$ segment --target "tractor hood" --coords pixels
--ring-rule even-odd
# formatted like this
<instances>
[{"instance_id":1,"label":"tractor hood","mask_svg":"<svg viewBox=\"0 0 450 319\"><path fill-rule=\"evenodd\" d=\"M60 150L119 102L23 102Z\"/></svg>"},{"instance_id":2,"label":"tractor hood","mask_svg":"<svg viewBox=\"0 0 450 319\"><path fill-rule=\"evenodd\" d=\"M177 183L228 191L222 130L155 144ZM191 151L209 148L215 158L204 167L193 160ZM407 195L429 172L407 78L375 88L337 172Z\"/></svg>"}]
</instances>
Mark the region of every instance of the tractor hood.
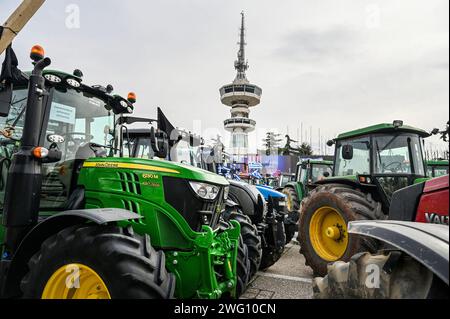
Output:
<instances>
[{"instance_id":1,"label":"tractor hood","mask_svg":"<svg viewBox=\"0 0 450 319\"><path fill-rule=\"evenodd\" d=\"M268 186L262 185L256 185L256 187L266 200L268 200L269 197L278 198L284 198L287 196L280 192L279 192Z\"/></svg>"},{"instance_id":2,"label":"tractor hood","mask_svg":"<svg viewBox=\"0 0 450 319\"><path fill-rule=\"evenodd\" d=\"M182 179L204 182L225 186L229 185L229 182L223 177L205 170L188 165L162 160L152 160L133 158L92 158L85 161L83 167L110 168L138 170L141 171L148 171L149 174L155 173L156 174L161 174L165 176L178 177Z\"/></svg>"}]
</instances>

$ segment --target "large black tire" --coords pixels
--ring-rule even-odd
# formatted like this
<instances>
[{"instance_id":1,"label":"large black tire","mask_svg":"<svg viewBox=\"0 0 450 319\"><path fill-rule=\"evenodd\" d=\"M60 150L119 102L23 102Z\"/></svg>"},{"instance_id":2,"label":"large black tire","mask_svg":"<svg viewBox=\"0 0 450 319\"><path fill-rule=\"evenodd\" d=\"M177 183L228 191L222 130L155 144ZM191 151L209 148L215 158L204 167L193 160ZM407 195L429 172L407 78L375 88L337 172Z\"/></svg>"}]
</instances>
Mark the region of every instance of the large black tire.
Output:
<instances>
[{"instance_id":1,"label":"large black tire","mask_svg":"<svg viewBox=\"0 0 450 319\"><path fill-rule=\"evenodd\" d=\"M236 264L237 279L236 292L236 298L238 298L247 290L250 279L250 270L251 266L248 249L244 242L242 234L240 235L239 240L238 252ZM219 223L219 229L224 230L230 227L229 221L221 220Z\"/></svg>"},{"instance_id":2,"label":"large black tire","mask_svg":"<svg viewBox=\"0 0 450 319\"><path fill-rule=\"evenodd\" d=\"M284 223L286 238L286 244L290 243L292 240L295 234L298 230L299 211L294 211L294 212L288 213L288 215Z\"/></svg>"},{"instance_id":3,"label":"large black tire","mask_svg":"<svg viewBox=\"0 0 450 319\"><path fill-rule=\"evenodd\" d=\"M286 186L282 191L282 193L286 195L286 201L287 209L288 213L297 212L299 211L300 207L300 200L294 188L290 186Z\"/></svg>"},{"instance_id":4,"label":"large black tire","mask_svg":"<svg viewBox=\"0 0 450 319\"><path fill-rule=\"evenodd\" d=\"M242 235L241 237L240 235L239 242L237 261L237 281L236 294L236 298L239 298L247 290L250 279L250 261L247 247L244 243Z\"/></svg>"},{"instance_id":5,"label":"large black tire","mask_svg":"<svg viewBox=\"0 0 450 319\"><path fill-rule=\"evenodd\" d=\"M91 268L101 277L113 299L146 299L173 298L175 286L175 278L173 274L168 273L165 267L165 254L161 251L156 251L151 245L149 235L141 236L133 233L132 227L124 228L116 226L100 226L78 225L63 230L43 242L40 249L28 262L29 272L23 279L21 283L24 298L40 299L48 281L57 270L66 265L75 263L82 264Z\"/></svg>"},{"instance_id":6,"label":"large black tire","mask_svg":"<svg viewBox=\"0 0 450 319\"><path fill-rule=\"evenodd\" d=\"M350 221L361 220L373 220L385 218L380 203L374 200L370 194L366 194L361 191L345 185L335 184L330 184L316 187L304 200L301 207L298 238L300 243L300 252L304 255L307 265L311 267L315 275L320 276L324 276L327 271L327 264L333 261L323 259L315 250L311 242L310 231L310 225L311 219L316 211L322 207L329 207L337 211L345 221L346 226ZM377 252L377 245L375 240L346 233L342 236L347 236L348 240L348 244L344 253L339 260L345 261L349 261L351 257L357 253L362 251Z\"/></svg>"},{"instance_id":7,"label":"large black tire","mask_svg":"<svg viewBox=\"0 0 450 319\"><path fill-rule=\"evenodd\" d=\"M368 253L360 253L356 255L348 262L336 262L328 266L328 275L323 278L315 278L313 283L314 297L318 299L326 299L330 298L337 299L360 298L369 299L406 299L443 298L448 298L448 286L425 267L411 257L399 252L391 252L387 254L372 255ZM389 272L384 270L386 263L388 263ZM396 260L393 264L391 260Z\"/></svg>"},{"instance_id":8,"label":"large black tire","mask_svg":"<svg viewBox=\"0 0 450 319\"><path fill-rule=\"evenodd\" d=\"M250 270L249 274L250 280L255 276L261 264L262 252L261 239L258 233L258 229L256 227L252 222L249 217L238 211L236 212L232 212L227 218L227 220L234 220L240 223L241 229L241 233L244 243L247 247L248 251L248 255L250 263Z\"/></svg>"},{"instance_id":9,"label":"large black tire","mask_svg":"<svg viewBox=\"0 0 450 319\"><path fill-rule=\"evenodd\" d=\"M269 226L264 233L263 248L262 257L260 266L260 270L265 270L275 264L281 257L284 251L286 241L286 237L284 225L282 221L275 220L276 224L275 227L276 231L274 232L272 228L273 227L270 223Z\"/></svg>"}]
</instances>

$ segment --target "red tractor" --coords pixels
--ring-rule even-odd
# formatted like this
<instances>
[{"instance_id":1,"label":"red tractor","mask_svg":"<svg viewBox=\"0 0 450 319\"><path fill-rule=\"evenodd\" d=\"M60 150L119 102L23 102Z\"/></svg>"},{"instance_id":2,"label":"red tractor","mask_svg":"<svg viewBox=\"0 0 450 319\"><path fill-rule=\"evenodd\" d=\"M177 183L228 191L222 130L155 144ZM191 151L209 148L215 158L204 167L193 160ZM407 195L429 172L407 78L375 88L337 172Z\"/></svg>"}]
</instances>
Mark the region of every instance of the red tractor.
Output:
<instances>
[{"instance_id":1,"label":"red tractor","mask_svg":"<svg viewBox=\"0 0 450 319\"><path fill-rule=\"evenodd\" d=\"M448 298L449 270L449 175L399 190L393 194L388 220L381 221L357 221L349 223L349 233L370 238L377 241L380 246L379 252L375 255L365 252L354 255L348 263L340 261L328 265L328 274L323 278L315 278L314 283L315 298Z\"/></svg>"}]
</instances>

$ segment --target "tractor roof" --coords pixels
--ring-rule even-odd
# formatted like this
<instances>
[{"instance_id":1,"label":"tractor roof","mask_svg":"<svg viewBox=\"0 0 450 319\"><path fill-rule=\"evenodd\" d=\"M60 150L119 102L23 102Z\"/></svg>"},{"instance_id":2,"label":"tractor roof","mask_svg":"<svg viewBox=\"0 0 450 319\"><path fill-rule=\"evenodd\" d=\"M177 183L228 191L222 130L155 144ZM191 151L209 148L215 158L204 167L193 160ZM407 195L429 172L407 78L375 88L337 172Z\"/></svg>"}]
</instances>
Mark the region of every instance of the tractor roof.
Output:
<instances>
[{"instance_id":1,"label":"tractor roof","mask_svg":"<svg viewBox=\"0 0 450 319\"><path fill-rule=\"evenodd\" d=\"M426 132L426 131L412 126L404 125L397 126L392 123L391 124L387 123L384 123L362 128L351 131L339 134L336 140L340 140L345 139L356 137L364 135L380 133L397 133L395 132L412 133L417 134L422 137L429 137L430 133Z\"/></svg>"},{"instance_id":2,"label":"tractor roof","mask_svg":"<svg viewBox=\"0 0 450 319\"><path fill-rule=\"evenodd\" d=\"M449 166L449 161L447 160L428 160L427 163L427 165L432 166Z\"/></svg>"},{"instance_id":3,"label":"tractor roof","mask_svg":"<svg viewBox=\"0 0 450 319\"><path fill-rule=\"evenodd\" d=\"M313 164L320 165L332 165L334 164L333 161L324 160L314 159L305 159L298 162L297 166L298 165L300 165L305 162L310 162L308 163L315 165Z\"/></svg>"}]
</instances>

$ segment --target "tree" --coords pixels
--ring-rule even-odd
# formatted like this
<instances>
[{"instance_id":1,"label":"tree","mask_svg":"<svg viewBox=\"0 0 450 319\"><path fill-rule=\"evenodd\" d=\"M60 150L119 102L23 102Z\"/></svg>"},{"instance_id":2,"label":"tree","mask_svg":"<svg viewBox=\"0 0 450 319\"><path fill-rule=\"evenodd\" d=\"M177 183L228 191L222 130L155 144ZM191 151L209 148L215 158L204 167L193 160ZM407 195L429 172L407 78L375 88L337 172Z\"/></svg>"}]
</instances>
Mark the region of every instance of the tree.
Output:
<instances>
[{"instance_id":1,"label":"tree","mask_svg":"<svg viewBox=\"0 0 450 319\"><path fill-rule=\"evenodd\" d=\"M303 143L302 143L299 149L300 151L300 155L304 155L302 156L309 155L313 155L312 146L305 142Z\"/></svg>"}]
</instances>

